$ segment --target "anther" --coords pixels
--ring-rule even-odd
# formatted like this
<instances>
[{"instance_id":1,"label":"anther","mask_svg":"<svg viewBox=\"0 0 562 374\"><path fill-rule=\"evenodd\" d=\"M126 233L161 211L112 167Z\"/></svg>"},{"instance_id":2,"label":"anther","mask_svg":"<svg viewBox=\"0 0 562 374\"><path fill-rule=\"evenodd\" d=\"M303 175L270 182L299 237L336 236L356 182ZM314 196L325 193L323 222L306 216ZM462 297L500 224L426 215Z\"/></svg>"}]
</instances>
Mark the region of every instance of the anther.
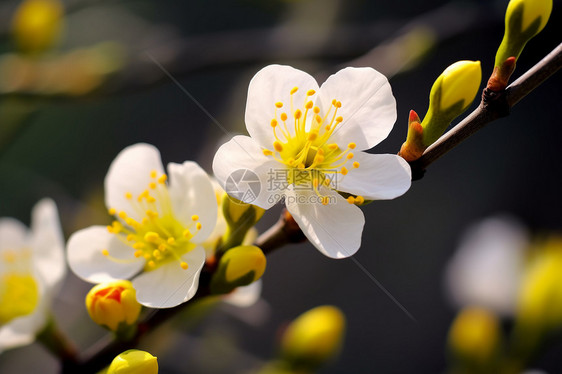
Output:
<instances>
[{"instance_id":1,"label":"anther","mask_svg":"<svg viewBox=\"0 0 562 374\"><path fill-rule=\"evenodd\" d=\"M127 219L127 215L124 211L120 211L118 215L121 219Z\"/></svg>"},{"instance_id":2,"label":"anther","mask_svg":"<svg viewBox=\"0 0 562 374\"><path fill-rule=\"evenodd\" d=\"M363 197L361 196L357 196L355 199L355 203L361 205L359 204L363 204L365 201Z\"/></svg>"},{"instance_id":3,"label":"anther","mask_svg":"<svg viewBox=\"0 0 562 374\"><path fill-rule=\"evenodd\" d=\"M283 103L282 102L279 102L275 103L275 105L277 108L281 108L283 107Z\"/></svg>"},{"instance_id":4,"label":"anther","mask_svg":"<svg viewBox=\"0 0 562 374\"><path fill-rule=\"evenodd\" d=\"M351 159L355 156L354 155L353 153L349 153L346 157L349 161Z\"/></svg>"},{"instance_id":5,"label":"anther","mask_svg":"<svg viewBox=\"0 0 562 374\"><path fill-rule=\"evenodd\" d=\"M342 103L339 101L335 104L336 108L341 108L342 107Z\"/></svg>"},{"instance_id":6,"label":"anther","mask_svg":"<svg viewBox=\"0 0 562 374\"><path fill-rule=\"evenodd\" d=\"M132 193L128 192L125 193L125 198L128 200L132 199L133 195L132 197Z\"/></svg>"},{"instance_id":7,"label":"anther","mask_svg":"<svg viewBox=\"0 0 562 374\"><path fill-rule=\"evenodd\" d=\"M280 118L282 121L286 121L288 117L286 113L282 113L280 116Z\"/></svg>"},{"instance_id":8,"label":"anther","mask_svg":"<svg viewBox=\"0 0 562 374\"><path fill-rule=\"evenodd\" d=\"M181 262L180 265L182 269L187 270L188 268L188 264L185 262Z\"/></svg>"},{"instance_id":9,"label":"anther","mask_svg":"<svg viewBox=\"0 0 562 374\"><path fill-rule=\"evenodd\" d=\"M314 112L314 113L318 114L320 112L320 108L316 106L316 108L315 106L313 110Z\"/></svg>"},{"instance_id":10,"label":"anther","mask_svg":"<svg viewBox=\"0 0 562 374\"><path fill-rule=\"evenodd\" d=\"M328 144L328 148L332 150L337 150L339 148L337 144L333 143L332 144Z\"/></svg>"},{"instance_id":11,"label":"anther","mask_svg":"<svg viewBox=\"0 0 562 374\"><path fill-rule=\"evenodd\" d=\"M342 175L346 175L348 172L348 170L344 167L342 167L340 172L341 172Z\"/></svg>"},{"instance_id":12,"label":"anther","mask_svg":"<svg viewBox=\"0 0 562 374\"><path fill-rule=\"evenodd\" d=\"M163 184L167 181L167 176L168 175L165 174L161 175L158 179L158 183Z\"/></svg>"},{"instance_id":13,"label":"anther","mask_svg":"<svg viewBox=\"0 0 562 374\"><path fill-rule=\"evenodd\" d=\"M162 244L159 244L158 249L162 252L164 252L166 249L166 245L164 243L160 243Z\"/></svg>"},{"instance_id":14,"label":"anther","mask_svg":"<svg viewBox=\"0 0 562 374\"><path fill-rule=\"evenodd\" d=\"M343 117L340 116L338 117L334 120L338 123L342 122L343 121Z\"/></svg>"},{"instance_id":15,"label":"anther","mask_svg":"<svg viewBox=\"0 0 562 374\"><path fill-rule=\"evenodd\" d=\"M351 142L351 143L348 144L348 148L353 149L357 148L356 147L356 143Z\"/></svg>"},{"instance_id":16,"label":"anther","mask_svg":"<svg viewBox=\"0 0 562 374\"><path fill-rule=\"evenodd\" d=\"M311 109L313 107L313 103L312 101L308 101L305 105L306 110L307 109Z\"/></svg>"},{"instance_id":17,"label":"anther","mask_svg":"<svg viewBox=\"0 0 562 374\"><path fill-rule=\"evenodd\" d=\"M148 242L154 242L161 238L160 237L157 232L149 232L145 234L144 239Z\"/></svg>"},{"instance_id":18,"label":"anther","mask_svg":"<svg viewBox=\"0 0 562 374\"><path fill-rule=\"evenodd\" d=\"M318 134L318 133L313 131L308 134L308 139L309 141L313 141L317 138Z\"/></svg>"},{"instance_id":19,"label":"anther","mask_svg":"<svg viewBox=\"0 0 562 374\"><path fill-rule=\"evenodd\" d=\"M291 95L296 93L298 91L298 87L294 87L290 92Z\"/></svg>"},{"instance_id":20,"label":"anther","mask_svg":"<svg viewBox=\"0 0 562 374\"><path fill-rule=\"evenodd\" d=\"M353 165L354 168L359 168L360 164L359 162L354 162Z\"/></svg>"},{"instance_id":21,"label":"anther","mask_svg":"<svg viewBox=\"0 0 562 374\"><path fill-rule=\"evenodd\" d=\"M145 243L141 242L137 242L133 244L133 248L136 249L141 250L146 247Z\"/></svg>"},{"instance_id":22,"label":"anther","mask_svg":"<svg viewBox=\"0 0 562 374\"><path fill-rule=\"evenodd\" d=\"M156 266L155 262L152 260L151 259L148 263L148 266L152 268Z\"/></svg>"},{"instance_id":23,"label":"anther","mask_svg":"<svg viewBox=\"0 0 562 374\"><path fill-rule=\"evenodd\" d=\"M279 141L275 141L273 144L274 148L277 152L279 152L283 151L283 147L281 143Z\"/></svg>"},{"instance_id":24,"label":"anther","mask_svg":"<svg viewBox=\"0 0 562 374\"><path fill-rule=\"evenodd\" d=\"M355 202L355 198L353 196L349 196L346 200L349 202L347 203L354 204Z\"/></svg>"},{"instance_id":25,"label":"anther","mask_svg":"<svg viewBox=\"0 0 562 374\"><path fill-rule=\"evenodd\" d=\"M175 238L171 237L170 237L167 239L167 243L171 245L175 244Z\"/></svg>"},{"instance_id":26,"label":"anther","mask_svg":"<svg viewBox=\"0 0 562 374\"><path fill-rule=\"evenodd\" d=\"M128 236L127 234L126 240L128 241L132 241L134 240L134 236L133 234L129 234Z\"/></svg>"},{"instance_id":27,"label":"anther","mask_svg":"<svg viewBox=\"0 0 562 374\"><path fill-rule=\"evenodd\" d=\"M152 170L150 173L151 178L156 178L157 176L157 172L156 170Z\"/></svg>"},{"instance_id":28,"label":"anther","mask_svg":"<svg viewBox=\"0 0 562 374\"><path fill-rule=\"evenodd\" d=\"M197 230L201 230L202 226L203 225L199 222L197 222L196 227Z\"/></svg>"},{"instance_id":29,"label":"anther","mask_svg":"<svg viewBox=\"0 0 562 374\"><path fill-rule=\"evenodd\" d=\"M161 256L161 252L160 251L156 249L157 250L154 250L152 254L153 254L153 257L157 258Z\"/></svg>"},{"instance_id":30,"label":"anther","mask_svg":"<svg viewBox=\"0 0 562 374\"><path fill-rule=\"evenodd\" d=\"M271 127L275 128L278 124L278 121L276 119L272 119L270 123Z\"/></svg>"},{"instance_id":31,"label":"anther","mask_svg":"<svg viewBox=\"0 0 562 374\"><path fill-rule=\"evenodd\" d=\"M263 149L263 153L265 156L269 156L273 155L273 152L267 149Z\"/></svg>"},{"instance_id":32,"label":"anther","mask_svg":"<svg viewBox=\"0 0 562 374\"><path fill-rule=\"evenodd\" d=\"M102 252L103 255L107 257L108 255L109 257L109 251L107 249L103 249Z\"/></svg>"},{"instance_id":33,"label":"anther","mask_svg":"<svg viewBox=\"0 0 562 374\"><path fill-rule=\"evenodd\" d=\"M199 220L199 216L197 215L192 215L191 219L194 221L195 221Z\"/></svg>"},{"instance_id":34,"label":"anther","mask_svg":"<svg viewBox=\"0 0 562 374\"><path fill-rule=\"evenodd\" d=\"M185 229L182 234L185 238L190 239L193 237L193 236L190 231L189 229Z\"/></svg>"},{"instance_id":35,"label":"anther","mask_svg":"<svg viewBox=\"0 0 562 374\"><path fill-rule=\"evenodd\" d=\"M301 110L297 109L294 114L295 119L301 119L299 118L303 115L302 114Z\"/></svg>"},{"instance_id":36,"label":"anther","mask_svg":"<svg viewBox=\"0 0 562 374\"><path fill-rule=\"evenodd\" d=\"M311 89L307 91L307 96L311 96L315 94L316 93L315 90Z\"/></svg>"},{"instance_id":37,"label":"anther","mask_svg":"<svg viewBox=\"0 0 562 374\"><path fill-rule=\"evenodd\" d=\"M108 211L109 214L113 216L116 214L116 210L114 208L110 208Z\"/></svg>"},{"instance_id":38,"label":"anther","mask_svg":"<svg viewBox=\"0 0 562 374\"><path fill-rule=\"evenodd\" d=\"M150 183L149 184L149 188L152 189L156 189L157 185L156 183L152 182Z\"/></svg>"},{"instance_id":39,"label":"anther","mask_svg":"<svg viewBox=\"0 0 562 374\"><path fill-rule=\"evenodd\" d=\"M136 252L135 250L134 256L137 258L141 257L143 255L143 251L141 250L137 250Z\"/></svg>"}]
</instances>

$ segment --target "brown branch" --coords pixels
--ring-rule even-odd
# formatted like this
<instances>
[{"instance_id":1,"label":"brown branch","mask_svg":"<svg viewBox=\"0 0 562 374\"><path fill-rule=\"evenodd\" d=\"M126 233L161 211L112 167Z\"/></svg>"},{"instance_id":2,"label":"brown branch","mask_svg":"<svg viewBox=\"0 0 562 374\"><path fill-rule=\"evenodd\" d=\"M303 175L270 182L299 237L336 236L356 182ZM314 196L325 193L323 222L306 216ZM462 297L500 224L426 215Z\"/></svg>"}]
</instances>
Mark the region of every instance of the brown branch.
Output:
<instances>
[{"instance_id":1,"label":"brown branch","mask_svg":"<svg viewBox=\"0 0 562 374\"><path fill-rule=\"evenodd\" d=\"M428 166L464 140L494 120L508 115L510 109L524 97L531 92L562 67L562 42L556 48L503 91L497 93L484 89L481 103L477 108L458 124L425 150L421 158L411 163L413 180L420 179Z\"/></svg>"}]
</instances>

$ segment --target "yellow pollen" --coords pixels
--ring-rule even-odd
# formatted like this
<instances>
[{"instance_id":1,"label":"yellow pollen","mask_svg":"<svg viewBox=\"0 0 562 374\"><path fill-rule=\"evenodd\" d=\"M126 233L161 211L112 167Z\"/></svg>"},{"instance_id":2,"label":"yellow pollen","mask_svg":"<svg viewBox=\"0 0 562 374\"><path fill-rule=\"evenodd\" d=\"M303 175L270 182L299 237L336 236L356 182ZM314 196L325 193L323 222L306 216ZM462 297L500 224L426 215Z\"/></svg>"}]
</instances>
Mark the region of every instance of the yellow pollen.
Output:
<instances>
[{"instance_id":1,"label":"yellow pollen","mask_svg":"<svg viewBox=\"0 0 562 374\"><path fill-rule=\"evenodd\" d=\"M156 170L152 170L150 173L151 178L156 178L157 176L157 172Z\"/></svg>"},{"instance_id":2,"label":"yellow pollen","mask_svg":"<svg viewBox=\"0 0 562 374\"><path fill-rule=\"evenodd\" d=\"M148 263L148 266L151 267L155 267L156 265L154 261L152 260L151 259Z\"/></svg>"},{"instance_id":3,"label":"yellow pollen","mask_svg":"<svg viewBox=\"0 0 562 374\"><path fill-rule=\"evenodd\" d=\"M200 230L202 228L202 224L199 222L197 222L196 227L197 230Z\"/></svg>"},{"instance_id":4,"label":"yellow pollen","mask_svg":"<svg viewBox=\"0 0 562 374\"><path fill-rule=\"evenodd\" d=\"M120 211L118 215L121 219L127 219L127 215L124 211Z\"/></svg>"},{"instance_id":5,"label":"yellow pollen","mask_svg":"<svg viewBox=\"0 0 562 374\"><path fill-rule=\"evenodd\" d=\"M160 237L157 232L147 232L144 237L144 239L148 242L154 242L161 238Z\"/></svg>"},{"instance_id":6,"label":"yellow pollen","mask_svg":"<svg viewBox=\"0 0 562 374\"><path fill-rule=\"evenodd\" d=\"M328 124L325 128L326 131L330 131L331 130L331 126L329 125Z\"/></svg>"},{"instance_id":7,"label":"yellow pollen","mask_svg":"<svg viewBox=\"0 0 562 374\"><path fill-rule=\"evenodd\" d=\"M295 119L301 119L299 118L303 115L302 114L301 110L297 109L294 114Z\"/></svg>"},{"instance_id":8,"label":"yellow pollen","mask_svg":"<svg viewBox=\"0 0 562 374\"><path fill-rule=\"evenodd\" d=\"M308 139L309 141L313 141L317 138L318 134L317 132L311 132L310 134L309 132Z\"/></svg>"},{"instance_id":9,"label":"yellow pollen","mask_svg":"<svg viewBox=\"0 0 562 374\"><path fill-rule=\"evenodd\" d=\"M346 157L349 161L351 159L355 156L354 155L353 153L349 153Z\"/></svg>"},{"instance_id":10,"label":"yellow pollen","mask_svg":"<svg viewBox=\"0 0 562 374\"><path fill-rule=\"evenodd\" d=\"M353 165L354 168L359 168L360 164L359 162L354 162Z\"/></svg>"},{"instance_id":11,"label":"yellow pollen","mask_svg":"<svg viewBox=\"0 0 562 374\"><path fill-rule=\"evenodd\" d=\"M283 103L282 102L279 102L275 103L275 105L277 108L281 108L283 107Z\"/></svg>"},{"instance_id":12,"label":"yellow pollen","mask_svg":"<svg viewBox=\"0 0 562 374\"><path fill-rule=\"evenodd\" d=\"M320 108L316 106L316 108L315 106L313 110L314 112L314 113L318 114L320 112Z\"/></svg>"},{"instance_id":13,"label":"yellow pollen","mask_svg":"<svg viewBox=\"0 0 562 374\"><path fill-rule=\"evenodd\" d=\"M180 265L182 269L187 270L188 268L188 264L185 262L181 262Z\"/></svg>"},{"instance_id":14,"label":"yellow pollen","mask_svg":"<svg viewBox=\"0 0 562 374\"><path fill-rule=\"evenodd\" d=\"M168 244L173 245L175 242L175 238L171 237L167 239Z\"/></svg>"},{"instance_id":15,"label":"yellow pollen","mask_svg":"<svg viewBox=\"0 0 562 374\"><path fill-rule=\"evenodd\" d=\"M109 251L107 249L103 249L102 252L103 255L105 256L109 256Z\"/></svg>"},{"instance_id":16,"label":"yellow pollen","mask_svg":"<svg viewBox=\"0 0 562 374\"><path fill-rule=\"evenodd\" d=\"M321 124L323 121L322 117L320 115L316 115L315 119L317 123Z\"/></svg>"},{"instance_id":17,"label":"yellow pollen","mask_svg":"<svg viewBox=\"0 0 562 374\"><path fill-rule=\"evenodd\" d=\"M315 90L311 89L307 91L307 96L311 96L315 94L316 93Z\"/></svg>"},{"instance_id":18,"label":"yellow pollen","mask_svg":"<svg viewBox=\"0 0 562 374\"><path fill-rule=\"evenodd\" d=\"M364 199L362 196L357 196L355 199L355 203L361 205L359 204L363 204L365 200Z\"/></svg>"},{"instance_id":19,"label":"yellow pollen","mask_svg":"<svg viewBox=\"0 0 562 374\"><path fill-rule=\"evenodd\" d=\"M158 179L158 183L163 184L167 181L167 176L168 175L165 174L161 175Z\"/></svg>"},{"instance_id":20,"label":"yellow pollen","mask_svg":"<svg viewBox=\"0 0 562 374\"><path fill-rule=\"evenodd\" d=\"M280 116L280 117L282 121L286 121L288 117L286 113L282 113Z\"/></svg>"},{"instance_id":21,"label":"yellow pollen","mask_svg":"<svg viewBox=\"0 0 562 374\"><path fill-rule=\"evenodd\" d=\"M342 106L342 104L339 100L335 105L336 108L341 108Z\"/></svg>"},{"instance_id":22,"label":"yellow pollen","mask_svg":"<svg viewBox=\"0 0 562 374\"><path fill-rule=\"evenodd\" d=\"M346 175L348 172L348 170L344 167L341 168L341 173L342 175Z\"/></svg>"},{"instance_id":23,"label":"yellow pollen","mask_svg":"<svg viewBox=\"0 0 562 374\"><path fill-rule=\"evenodd\" d=\"M354 204L355 202L355 198L353 196L349 196L346 200L349 202L347 203Z\"/></svg>"},{"instance_id":24,"label":"yellow pollen","mask_svg":"<svg viewBox=\"0 0 562 374\"><path fill-rule=\"evenodd\" d=\"M194 221L195 221L199 220L199 216L197 215L192 215L191 219Z\"/></svg>"},{"instance_id":25,"label":"yellow pollen","mask_svg":"<svg viewBox=\"0 0 562 374\"><path fill-rule=\"evenodd\" d=\"M137 258L141 257L143 255L143 251L141 250L137 250L136 252L135 250L134 256Z\"/></svg>"},{"instance_id":26,"label":"yellow pollen","mask_svg":"<svg viewBox=\"0 0 562 374\"><path fill-rule=\"evenodd\" d=\"M307 109L311 109L313 107L313 103L312 101L308 101L305 105L306 110Z\"/></svg>"},{"instance_id":27,"label":"yellow pollen","mask_svg":"<svg viewBox=\"0 0 562 374\"><path fill-rule=\"evenodd\" d=\"M116 214L116 210L114 208L110 208L108 211L109 214L113 216L114 215Z\"/></svg>"},{"instance_id":28,"label":"yellow pollen","mask_svg":"<svg viewBox=\"0 0 562 374\"><path fill-rule=\"evenodd\" d=\"M152 182L150 183L149 184L149 188L154 189L156 189L157 185L156 183Z\"/></svg>"},{"instance_id":29,"label":"yellow pollen","mask_svg":"<svg viewBox=\"0 0 562 374\"><path fill-rule=\"evenodd\" d=\"M352 143L354 142L348 144L348 148L353 149L357 148L356 147L356 143Z\"/></svg>"},{"instance_id":30,"label":"yellow pollen","mask_svg":"<svg viewBox=\"0 0 562 374\"><path fill-rule=\"evenodd\" d=\"M157 200L153 197L151 196L148 196L146 200L148 201L146 202L153 203Z\"/></svg>"},{"instance_id":31,"label":"yellow pollen","mask_svg":"<svg viewBox=\"0 0 562 374\"><path fill-rule=\"evenodd\" d=\"M269 150L265 149L263 149L263 153L265 156L269 156L273 155L273 152Z\"/></svg>"},{"instance_id":32,"label":"yellow pollen","mask_svg":"<svg viewBox=\"0 0 562 374\"><path fill-rule=\"evenodd\" d=\"M278 124L278 121L276 119L272 119L270 123L271 127L275 128Z\"/></svg>"},{"instance_id":33,"label":"yellow pollen","mask_svg":"<svg viewBox=\"0 0 562 374\"><path fill-rule=\"evenodd\" d=\"M128 192L125 193L125 198L129 200L132 199L133 195L132 197L132 193Z\"/></svg>"},{"instance_id":34,"label":"yellow pollen","mask_svg":"<svg viewBox=\"0 0 562 374\"><path fill-rule=\"evenodd\" d=\"M297 92L298 91L298 87L294 87L290 92L291 95Z\"/></svg>"},{"instance_id":35,"label":"yellow pollen","mask_svg":"<svg viewBox=\"0 0 562 374\"><path fill-rule=\"evenodd\" d=\"M336 98L335 100L334 98L331 103L333 103L331 104L335 106L337 102Z\"/></svg>"},{"instance_id":36,"label":"yellow pollen","mask_svg":"<svg viewBox=\"0 0 562 374\"><path fill-rule=\"evenodd\" d=\"M281 152L283 150L283 146L282 145L279 141L275 141L273 144L274 148L277 152Z\"/></svg>"},{"instance_id":37,"label":"yellow pollen","mask_svg":"<svg viewBox=\"0 0 562 374\"><path fill-rule=\"evenodd\" d=\"M340 116L338 117L334 120L338 123L342 122L343 121L343 117Z\"/></svg>"}]
</instances>

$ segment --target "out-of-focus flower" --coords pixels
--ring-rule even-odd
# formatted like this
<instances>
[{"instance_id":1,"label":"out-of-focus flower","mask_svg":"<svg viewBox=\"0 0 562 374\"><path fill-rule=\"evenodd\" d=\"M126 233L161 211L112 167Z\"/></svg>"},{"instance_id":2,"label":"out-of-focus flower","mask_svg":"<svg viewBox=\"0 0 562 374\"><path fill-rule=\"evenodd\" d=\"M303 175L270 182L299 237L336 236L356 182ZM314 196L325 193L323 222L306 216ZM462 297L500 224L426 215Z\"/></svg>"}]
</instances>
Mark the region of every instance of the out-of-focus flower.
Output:
<instances>
[{"instance_id":1,"label":"out-of-focus flower","mask_svg":"<svg viewBox=\"0 0 562 374\"><path fill-rule=\"evenodd\" d=\"M229 293L237 287L246 286L260 279L265 271L266 263L266 258L261 249L255 246L238 246L227 251L221 258L217 270L214 274L210 285L212 293Z\"/></svg>"},{"instance_id":2,"label":"out-of-focus flower","mask_svg":"<svg viewBox=\"0 0 562 374\"><path fill-rule=\"evenodd\" d=\"M484 309L478 308L466 308L459 313L452 325L449 332L449 349L456 359L471 367L475 367L489 366L493 364L493 358L499 347L500 336L499 322L495 315Z\"/></svg>"},{"instance_id":3,"label":"out-of-focus flower","mask_svg":"<svg viewBox=\"0 0 562 374\"><path fill-rule=\"evenodd\" d=\"M89 314L93 321L108 328L113 331L117 331L121 324L128 326L135 324L141 311L141 306L136 299L136 293L130 281L126 280L118 280L99 284L93 287L86 296L86 307Z\"/></svg>"},{"instance_id":4,"label":"out-of-focus flower","mask_svg":"<svg viewBox=\"0 0 562 374\"><path fill-rule=\"evenodd\" d=\"M308 311L302 314L289 325L282 338L281 349L283 359L297 367L303 365L307 367L318 367L338 355L342 345L345 331L345 316L339 309L333 306L319 306Z\"/></svg>"},{"instance_id":5,"label":"out-of-focus flower","mask_svg":"<svg viewBox=\"0 0 562 374\"><path fill-rule=\"evenodd\" d=\"M509 79L515 68L515 64L527 42L541 31L546 25L551 13L553 4L553 0L511 0L508 5L505 17L505 30L503 39L498 49L496 54L494 70L488 82L488 88L494 91L498 91L502 90L507 86Z\"/></svg>"},{"instance_id":6,"label":"out-of-focus flower","mask_svg":"<svg viewBox=\"0 0 562 374\"><path fill-rule=\"evenodd\" d=\"M107 374L158 374L158 365L157 358L147 352L139 350L133 349L132 350L128 350L118 355L112 362L108 369Z\"/></svg>"},{"instance_id":7,"label":"out-of-focus flower","mask_svg":"<svg viewBox=\"0 0 562 374\"><path fill-rule=\"evenodd\" d=\"M17 220L9 218L0 218L0 351L10 348L28 344L34 341L36 335L47 323L53 297L59 289L66 272L64 257L64 243L56 206L52 200L45 199L37 203L32 212L31 230L29 230Z\"/></svg>"},{"instance_id":8,"label":"out-of-focus flower","mask_svg":"<svg viewBox=\"0 0 562 374\"><path fill-rule=\"evenodd\" d=\"M58 0L24 0L18 8L14 16L12 27L12 33L19 48L23 51L32 53L36 53L44 51L52 47L58 40L64 25L64 20L63 15L64 11L62 2Z\"/></svg>"},{"instance_id":9,"label":"out-of-focus flower","mask_svg":"<svg viewBox=\"0 0 562 374\"><path fill-rule=\"evenodd\" d=\"M413 161L420 157L425 149L432 144L442 135L453 120L467 109L472 103L480 86L482 73L479 61L459 61L446 68L433 84L430 94L429 108L421 124L416 113L412 111L410 115L407 139L403 145L399 154L409 161Z\"/></svg>"},{"instance_id":10,"label":"out-of-focus flower","mask_svg":"<svg viewBox=\"0 0 562 374\"><path fill-rule=\"evenodd\" d=\"M556 330L562 326L562 238L551 238L551 239L543 245L538 247L528 266L523 279L517 309L517 320L526 326L533 327L540 331Z\"/></svg>"},{"instance_id":11,"label":"out-of-focus flower","mask_svg":"<svg viewBox=\"0 0 562 374\"><path fill-rule=\"evenodd\" d=\"M196 163L187 161L182 164L168 163L169 180L162 167L159 151L154 147L146 144L138 144L126 148L118 155L111 165L105 180L106 203L109 213L116 218L110 226L94 226L78 231L71 236L67 245L69 265L76 274L88 282L97 283L133 277L132 282L138 301L145 306L160 308L173 307L190 299L196 293L200 273L205 261L205 251L201 245L213 231L216 222L217 212L216 198L209 177Z\"/></svg>"},{"instance_id":12,"label":"out-of-focus flower","mask_svg":"<svg viewBox=\"0 0 562 374\"><path fill-rule=\"evenodd\" d=\"M526 250L529 245L528 235L524 227L513 219L505 217L493 217L485 220L467 230L458 249L447 266L445 276L445 285L450 300L459 307L477 306L491 310L498 314L511 316L515 313L515 309L525 263Z\"/></svg>"},{"instance_id":13,"label":"out-of-focus flower","mask_svg":"<svg viewBox=\"0 0 562 374\"><path fill-rule=\"evenodd\" d=\"M395 100L386 77L371 68L347 68L330 77L320 88L312 76L288 66L271 65L258 72L250 82L246 111L246 125L251 137L237 135L218 150L213 163L215 175L222 186L233 183L238 171L242 171L240 178L258 177L246 182L260 183L262 189L252 194L238 194L237 199L268 209L284 197L287 208L309 240L325 255L334 258L343 258L353 255L360 246L364 217L361 211L355 204L365 200L392 199L405 193L410 186L411 174L409 166L402 158L395 155L374 155L359 151L369 149L385 139L391 130L396 118ZM337 191L355 195L345 199ZM231 194L233 189L224 188Z\"/></svg>"}]
</instances>

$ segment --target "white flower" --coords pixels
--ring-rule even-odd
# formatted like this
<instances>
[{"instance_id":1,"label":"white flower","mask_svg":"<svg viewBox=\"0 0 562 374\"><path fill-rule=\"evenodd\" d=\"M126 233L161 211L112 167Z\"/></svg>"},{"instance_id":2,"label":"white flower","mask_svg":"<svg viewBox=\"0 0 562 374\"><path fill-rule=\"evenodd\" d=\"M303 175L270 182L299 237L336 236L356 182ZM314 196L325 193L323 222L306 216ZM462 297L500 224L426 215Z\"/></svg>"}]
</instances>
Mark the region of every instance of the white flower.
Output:
<instances>
[{"instance_id":1,"label":"white flower","mask_svg":"<svg viewBox=\"0 0 562 374\"><path fill-rule=\"evenodd\" d=\"M460 307L477 306L484 307L502 315L510 316L514 314L525 264L526 250L529 245L529 239L526 231L516 220L503 217L494 217L485 220L469 229L465 235L458 249L447 266L445 276L445 284L449 297L454 304Z\"/></svg>"},{"instance_id":2,"label":"white flower","mask_svg":"<svg viewBox=\"0 0 562 374\"><path fill-rule=\"evenodd\" d=\"M201 245L214 229L217 216L217 202L209 177L196 163L187 161L182 164L168 163L169 182L163 168L158 150L151 145L137 144L124 149L111 164L105 180L105 200L109 213L115 216L115 221L108 227L94 226L78 231L70 237L67 247L69 266L81 278L94 284L112 280L132 278L138 301L145 306L160 308L173 307L190 299L196 293L200 273L205 261L205 251Z\"/></svg>"},{"instance_id":3,"label":"white flower","mask_svg":"<svg viewBox=\"0 0 562 374\"><path fill-rule=\"evenodd\" d=\"M363 213L354 203L361 203L365 200L391 199L403 194L410 187L411 173L408 163L396 155L374 155L359 151L370 149L387 137L396 119L396 107L389 83L383 75L370 68L346 68L333 75L319 88L315 80L308 74L288 66L271 65L259 71L250 83L246 111L246 126L251 137L237 136L222 146L216 154L213 165L215 175L226 191L243 201L268 209L284 197L287 208L309 240L324 254L330 257L341 258L353 255L359 249L364 221ZM253 171L259 179L261 189L256 196L248 192L253 192L251 179L243 180L251 188L236 194L232 187L244 188L231 174L240 169ZM347 201L337 191L353 194Z\"/></svg>"},{"instance_id":4,"label":"white flower","mask_svg":"<svg viewBox=\"0 0 562 374\"><path fill-rule=\"evenodd\" d=\"M66 267L64 257L64 241L61 230L57 210L53 201L49 199L43 199L33 208L32 215L31 231L27 229L23 224L13 218L0 218L0 351L10 348L32 343L36 335L44 327L48 320L52 299L59 289L66 272Z\"/></svg>"}]
</instances>

